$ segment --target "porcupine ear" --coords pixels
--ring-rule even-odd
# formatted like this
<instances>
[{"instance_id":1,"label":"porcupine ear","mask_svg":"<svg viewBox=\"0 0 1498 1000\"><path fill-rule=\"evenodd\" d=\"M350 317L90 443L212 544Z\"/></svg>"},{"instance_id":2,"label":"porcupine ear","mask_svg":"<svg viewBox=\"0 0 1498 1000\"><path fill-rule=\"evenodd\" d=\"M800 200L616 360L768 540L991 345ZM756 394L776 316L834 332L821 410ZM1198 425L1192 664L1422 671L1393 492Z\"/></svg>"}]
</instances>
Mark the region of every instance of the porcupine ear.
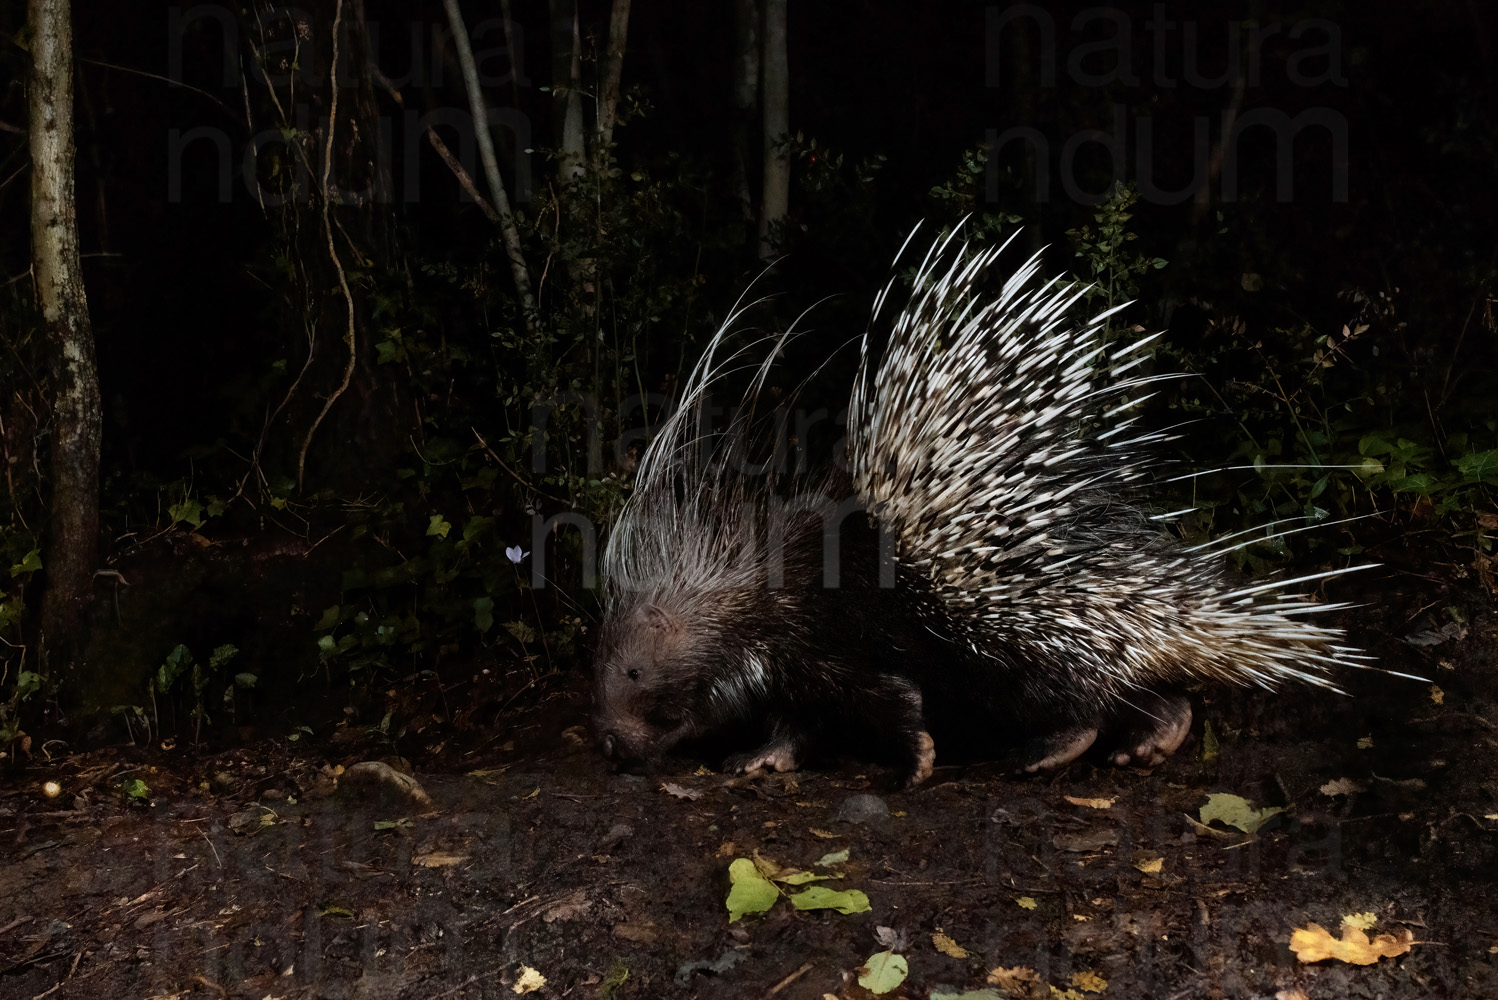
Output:
<instances>
[{"instance_id":1,"label":"porcupine ear","mask_svg":"<svg viewBox=\"0 0 1498 1000\"><path fill-rule=\"evenodd\" d=\"M674 635L683 631L684 625L679 617L654 604L646 604L643 608L643 612L647 625L665 635Z\"/></svg>"}]
</instances>

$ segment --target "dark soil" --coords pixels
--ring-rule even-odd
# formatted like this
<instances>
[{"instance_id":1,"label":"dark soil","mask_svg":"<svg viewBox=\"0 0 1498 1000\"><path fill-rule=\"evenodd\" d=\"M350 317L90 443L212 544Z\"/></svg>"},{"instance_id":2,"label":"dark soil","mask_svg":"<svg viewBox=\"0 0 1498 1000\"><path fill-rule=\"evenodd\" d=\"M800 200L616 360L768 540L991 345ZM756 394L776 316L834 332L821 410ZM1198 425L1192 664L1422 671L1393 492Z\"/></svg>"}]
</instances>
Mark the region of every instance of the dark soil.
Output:
<instances>
[{"instance_id":1,"label":"dark soil","mask_svg":"<svg viewBox=\"0 0 1498 1000\"><path fill-rule=\"evenodd\" d=\"M939 768L918 790L893 794L885 773L856 761L792 775L727 778L682 758L651 777L613 773L588 742L582 683L539 685L476 746L445 740L434 722L414 769L428 802L378 783L356 783L337 769L390 752L390 743L347 724L326 741L261 740L226 753L114 747L47 760L40 746L0 793L0 998L468 998L511 996L527 967L546 979L536 996L858 998L858 968L887 948L906 959L910 974L891 997L989 990L976 996L1176 998L1498 998L1498 639L1489 598L1469 593L1464 604L1426 594L1382 599L1348 623L1378 619L1382 627L1354 631L1386 668L1426 675L1436 686L1369 672L1354 679L1354 697L1298 689L1275 696L1216 690L1198 694L1193 738L1170 762L1149 772L1081 763L1050 780L1013 778L1014 759ZM725 906L731 860L757 857L772 867L806 868L832 851L848 852L831 887L865 892L870 912L798 911L787 902L730 924ZM1337 934L1344 915L1372 913L1372 934L1414 935L1407 953L1368 964L1300 963L1288 947L1293 930L1316 923ZM1210 792L1284 809L1252 836L1195 821ZM1481 608L1472 625L1452 627L1451 607ZM121 789L139 777L150 799L132 801Z\"/></svg>"}]
</instances>

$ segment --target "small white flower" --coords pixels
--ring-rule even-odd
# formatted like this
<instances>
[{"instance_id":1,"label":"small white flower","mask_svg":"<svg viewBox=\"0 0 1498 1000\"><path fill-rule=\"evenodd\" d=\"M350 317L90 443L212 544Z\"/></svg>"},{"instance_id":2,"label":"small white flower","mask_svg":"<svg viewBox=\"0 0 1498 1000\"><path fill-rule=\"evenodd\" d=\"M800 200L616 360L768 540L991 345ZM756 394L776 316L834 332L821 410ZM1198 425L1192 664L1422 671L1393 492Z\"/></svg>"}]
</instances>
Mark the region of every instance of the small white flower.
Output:
<instances>
[{"instance_id":1,"label":"small white flower","mask_svg":"<svg viewBox=\"0 0 1498 1000\"><path fill-rule=\"evenodd\" d=\"M520 545L505 548L505 553L511 562L518 565L524 558L530 554L528 551L523 551Z\"/></svg>"}]
</instances>

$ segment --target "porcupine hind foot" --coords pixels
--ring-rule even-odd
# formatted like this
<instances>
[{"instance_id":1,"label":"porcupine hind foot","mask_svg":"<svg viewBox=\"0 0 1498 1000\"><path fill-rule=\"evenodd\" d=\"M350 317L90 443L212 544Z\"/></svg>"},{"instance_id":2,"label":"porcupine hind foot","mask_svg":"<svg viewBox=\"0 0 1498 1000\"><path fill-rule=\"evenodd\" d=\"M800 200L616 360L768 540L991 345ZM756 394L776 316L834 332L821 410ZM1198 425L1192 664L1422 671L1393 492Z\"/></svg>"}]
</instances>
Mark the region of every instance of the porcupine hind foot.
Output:
<instances>
[{"instance_id":1,"label":"porcupine hind foot","mask_svg":"<svg viewBox=\"0 0 1498 1000\"><path fill-rule=\"evenodd\" d=\"M1160 764L1178 749L1189 733L1192 717L1192 712L1189 699L1182 695L1162 695L1151 692L1140 698L1131 699L1131 708L1120 720L1124 723L1119 744L1110 754L1109 760L1118 767L1132 763L1148 767Z\"/></svg>"},{"instance_id":2,"label":"porcupine hind foot","mask_svg":"<svg viewBox=\"0 0 1498 1000\"><path fill-rule=\"evenodd\" d=\"M1135 764L1148 767L1158 765L1177 750L1189 733L1192 715L1189 699L1180 695L1163 695L1147 692L1132 698L1127 708L1115 718L1109 728L1119 739L1106 758L1116 766ZM1097 723L1081 723L1054 732L1037 741L1030 755L1036 758L1023 769L1030 773L1054 770L1069 764L1091 748L1103 731Z\"/></svg>"}]
</instances>

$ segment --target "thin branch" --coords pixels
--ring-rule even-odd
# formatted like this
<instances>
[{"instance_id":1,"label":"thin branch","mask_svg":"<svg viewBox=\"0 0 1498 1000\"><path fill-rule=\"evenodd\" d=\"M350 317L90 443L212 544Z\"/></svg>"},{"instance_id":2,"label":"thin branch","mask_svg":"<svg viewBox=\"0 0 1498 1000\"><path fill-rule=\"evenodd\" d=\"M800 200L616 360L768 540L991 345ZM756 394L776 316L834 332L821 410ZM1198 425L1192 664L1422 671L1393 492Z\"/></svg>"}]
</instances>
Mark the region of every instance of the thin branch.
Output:
<instances>
[{"instance_id":1,"label":"thin branch","mask_svg":"<svg viewBox=\"0 0 1498 1000\"><path fill-rule=\"evenodd\" d=\"M297 482L299 492L303 485L306 456L315 432L336 402L350 386L356 362L357 347L354 303L335 244L330 212L329 174L331 169L337 110L338 86L337 82L338 40L343 5L342 0L336 0L332 34L333 48L329 75L331 94L323 166L320 184L322 199L322 218L329 256L337 274L339 285L347 305L347 326L345 339L348 349L348 358L341 383L328 398L304 438L297 461Z\"/></svg>"},{"instance_id":2,"label":"thin branch","mask_svg":"<svg viewBox=\"0 0 1498 1000\"><path fill-rule=\"evenodd\" d=\"M443 0L469 98L475 134L494 206L498 213L502 236L528 331L534 332L537 309L518 231L516 227L505 187L497 165L487 118L487 111L480 88L469 37L456 0Z\"/></svg>"}]
</instances>

